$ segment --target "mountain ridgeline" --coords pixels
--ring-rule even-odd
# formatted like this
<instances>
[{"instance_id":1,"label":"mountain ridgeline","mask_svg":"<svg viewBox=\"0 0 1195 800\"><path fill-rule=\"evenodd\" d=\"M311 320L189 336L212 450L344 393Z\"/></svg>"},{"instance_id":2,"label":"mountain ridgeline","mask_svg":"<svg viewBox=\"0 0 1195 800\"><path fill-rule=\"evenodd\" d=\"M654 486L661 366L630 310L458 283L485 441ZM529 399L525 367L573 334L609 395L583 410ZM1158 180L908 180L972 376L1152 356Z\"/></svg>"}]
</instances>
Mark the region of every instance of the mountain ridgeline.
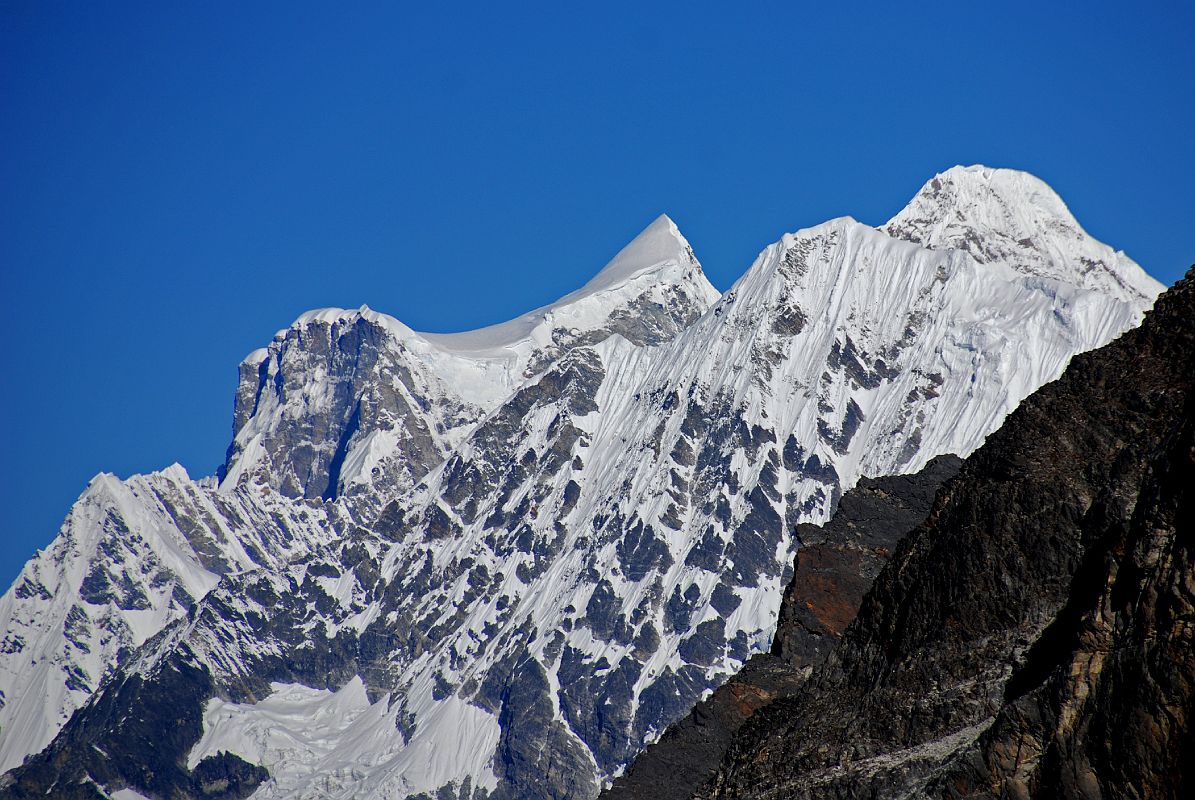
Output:
<instances>
[{"instance_id":1,"label":"mountain ridgeline","mask_svg":"<svg viewBox=\"0 0 1195 800\"><path fill-rule=\"evenodd\" d=\"M1022 172L958 166L930 180L905 210L878 229L844 217L789 234L766 248L727 293L714 291L675 224L661 216L580 290L508 322L459 335L423 334L371 309L310 311L241 363L229 455L217 475L193 480L178 466L125 480L99 475L81 496L52 544L28 563L0 605L0 791L7 796L198 798L593 798L651 743L748 662L760 677L742 737L785 696L811 685L806 670L837 639L893 545L864 502L850 532L815 533L860 479L945 469L939 455L971 455L1029 393L1060 376L1074 355L1099 347L1137 324L1161 288L1125 256L1088 237L1050 187ZM928 488L896 478L906 513L924 515ZM737 791L733 769L719 776L718 792ZM773 638L779 614L791 635Z\"/></svg>"}]
</instances>

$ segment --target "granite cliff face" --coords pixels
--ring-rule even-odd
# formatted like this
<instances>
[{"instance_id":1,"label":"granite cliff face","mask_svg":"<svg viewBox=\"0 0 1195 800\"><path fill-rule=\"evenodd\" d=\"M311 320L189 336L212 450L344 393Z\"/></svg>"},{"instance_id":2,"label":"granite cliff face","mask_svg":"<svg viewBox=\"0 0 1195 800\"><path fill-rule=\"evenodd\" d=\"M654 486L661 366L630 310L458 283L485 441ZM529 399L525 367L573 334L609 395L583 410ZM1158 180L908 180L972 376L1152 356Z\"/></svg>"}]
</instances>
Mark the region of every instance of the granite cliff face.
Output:
<instances>
[{"instance_id":1,"label":"granite cliff face","mask_svg":"<svg viewBox=\"0 0 1195 800\"><path fill-rule=\"evenodd\" d=\"M838 645L797 691L759 710L740 730L712 781L695 795L702 798L945 797L1187 797L1195 788L1191 718L1195 708L1195 284L1195 269L1160 299L1144 324L1101 350L1075 358L1063 377L1032 395L944 487L927 519L906 537L876 581Z\"/></svg>"},{"instance_id":2,"label":"granite cliff face","mask_svg":"<svg viewBox=\"0 0 1195 800\"><path fill-rule=\"evenodd\" d=\"M970 454L1027 393L1060 374L1071 357L1138 323L1154 284L1130 260L1105 258L1108 273L1145 288L1136 296L1089 283L1086 259L1108 249L1086 236L1053 193L1036 179L1004 180L1006 171L956 169L938 177L968 191L922 190L899 238L844 217L787 235L767 248L730 291L717 295L672 220L658 218L581 289L509 322L460 335L423 334L370 309L310 311L242 363L233 442L218 476L192 481L180 472L101 482L48 551L32 560L0 605L6 644L0 655L0 757L8 768L7 791L88 795L121 790L153 796L591 798L644 747L753 656L768 650L796 548L796 525L828 519L841 495L865 476L916 471L942 453ZM928 236L946 218L975 221L969 240L1031 240L1030 251L991 247L981 261ZM822 553L869 573L878 544L862 539L854 549ZM984 206L1037 207L1043 195L1052 201L1023 216L1003 217ZM837 631L836 612L827 604L816 624ZM115 639L119 621L136 634Z\"/></svg>"}]
</instances>

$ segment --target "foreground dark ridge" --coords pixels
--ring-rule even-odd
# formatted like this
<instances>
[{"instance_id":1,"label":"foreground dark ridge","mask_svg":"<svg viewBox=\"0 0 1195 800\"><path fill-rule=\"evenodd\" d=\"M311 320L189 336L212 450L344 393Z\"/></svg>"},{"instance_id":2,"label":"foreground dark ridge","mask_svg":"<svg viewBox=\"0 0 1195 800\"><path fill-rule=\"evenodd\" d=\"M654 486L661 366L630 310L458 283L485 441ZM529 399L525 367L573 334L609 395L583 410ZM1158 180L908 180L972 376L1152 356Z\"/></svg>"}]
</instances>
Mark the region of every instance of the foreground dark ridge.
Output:
<instances>
[{"instance_id":1,"label":"foreground dark ridge","mask_svg":"<svg viewBox=\"0 0 1195 800\"><path fill-rule=\"evenodd\" d=\"M703 798L1118 797L1180 798L1195 795L1191 720L1195 695L1195 270L1161 298L1142 326L1099 351L1076 357L1062 378L1031 396L965 465L958 478L943 489L928 519L905 539L872 588L840 644L795 696L764 707L741 728L714 780L695 796Z\"/></svg>"},{"instance_id":2,"label":"foreground dark ridge","mask_svg":"<svg viewBox=\"0 0 1195 800\"><path fill-rule=\"evenodd\" d=\"M631 767L601 796L607 800L677 800L689 797L714 774L734 735L752 714L777 698L792 695L818 661L828 653L857 612L863 596L901 538L927 517L939 487L961 469L962 460L947 454L936 458L918 473L863 480L843 496L833 518L824 525L803 524L796 527L800 546L794 565L794 574L786 589L771 653L753 656L739 672L698 705L635 760Z\"/></svg>"}]
</instances>

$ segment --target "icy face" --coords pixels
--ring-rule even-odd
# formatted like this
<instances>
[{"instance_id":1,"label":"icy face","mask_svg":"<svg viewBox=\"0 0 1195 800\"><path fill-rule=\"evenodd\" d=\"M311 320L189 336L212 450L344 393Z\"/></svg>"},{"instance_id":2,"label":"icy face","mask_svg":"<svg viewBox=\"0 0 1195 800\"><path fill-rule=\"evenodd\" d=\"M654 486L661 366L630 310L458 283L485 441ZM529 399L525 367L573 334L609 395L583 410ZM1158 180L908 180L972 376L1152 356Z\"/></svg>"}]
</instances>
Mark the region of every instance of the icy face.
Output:
<instances>
[{"instance_id":1,"label":"icy face","mask_svg":"<svg viewBox=\"0 0 1195 800\"><path fill-rule=\"evenodd\" d=\"M569 765L553 790L566 797L593 791L586 778L609 776L748 655L767 646L794 549L791 533L795 522L824 519L838 494L863 475L915 470L939 452L969 453L1029 391L1058 375L1073 353L1106 340L1135 322L1140 312L1073 287L1041 290L1016 274L979 265L964 253L925 250L844 218L798 233L771 247L714 308L671 343L646 350L614 341L573 351L493 414L399 509L401 539L383 563L384 577L421 576L417 589L398 601L394 622L425 632L431 652L392 660L396 695L427 684L514 720L494 757L513 796L533 789L543 762L517 772L544 741L555 742L554 762ZM446 747L458 734L419 725L421 707L411 704L412 742Z\"/></svg>"},{"instance_id":2,"label":"icy face","mask_svg":"<svg viewBox=\"0 0 1195 800\"><path fill-rule=\"evenodd\" d=\"M1102 248L1077 228L1052 224L1066 210L1054 196L1006 188L1044 186L1021 173L981 172L995 194L977 194L965 169L949 192L922 193L882 231L843 218L789 235L766 249L736 285L718 299L670 219L657 220L586 286L555 303L493 328L451 336L420 334L377 312L327 309L307 314L243 364L234 442L220 489L193 487L204 502L240 504L211 518L246 521L230 531L239 542L269 531L255 570L237 561L187 615L130 656L104 693L133 692L146 704L189 674L186 694L204 725L177 761L199 769L223 749L270 769L262 797L399 797L441 790L492 797L586 797L749 655L767 646L794 552L793 525L826 518L840 494L861 476L914 471L938 453L969 454L1024 396L1060 373L1072 354L1106 342L1138 321L1152 297L1150 280L1125 258L1111 283L1079 259ZM119 705L92 703L63 734L87 760L86 730L108 731L113 747L136 733ZM1029 251L1008 245L1009 230L1034 242ZM62 678L27 664L14 672ZM174 525L190 531L190 512Z\"/></svg>"},{"instance_id":3,"label":"icy face","mask_svg":"<svg viewBox=\"0 0 1195 800\"><path fill-rule=\"evenodd\" d=\"M191 751L187 764L191 768L223 751L236 753L286 779L268 784L256 795L261 798L286 797L297 792L324 797L342 794L346 785L354 787L352 796L374 796L401 789L404 785L441 786L459 779L462 774L489 776L477 786L492 790L496 784L488 770L489 753L496 747L501 732L497 720L487 712L451 697L437 705L436 714L459 733L442 747L406 746L396 734L399 708L386 697L370 704L362 679L355 677L337 691L314 689L298 684L272 684L272 694L255 704L236 704L213 698L204 711L204 737ZM400 782L389 777L394 774L405 776Z\"/></svg>"},{"instance_id":4,"label":"icy face","mask_svg":"<svg viewBox=\"0 0 1195 800\"><path fill-rule=\"evenodd\" d=\"M1042 277L1096 291L1138 307L1151 304L1163 287L1149 276L1121 251L1116 251L1087 235L1059 196L1041 180L1025 172L976 166L953 168L934 177L922 187L911 203L883 227L890 235L936 249L959 249L967 252L980 264L1002 264L1024 274Z\"/></svg>"}]
</instances>

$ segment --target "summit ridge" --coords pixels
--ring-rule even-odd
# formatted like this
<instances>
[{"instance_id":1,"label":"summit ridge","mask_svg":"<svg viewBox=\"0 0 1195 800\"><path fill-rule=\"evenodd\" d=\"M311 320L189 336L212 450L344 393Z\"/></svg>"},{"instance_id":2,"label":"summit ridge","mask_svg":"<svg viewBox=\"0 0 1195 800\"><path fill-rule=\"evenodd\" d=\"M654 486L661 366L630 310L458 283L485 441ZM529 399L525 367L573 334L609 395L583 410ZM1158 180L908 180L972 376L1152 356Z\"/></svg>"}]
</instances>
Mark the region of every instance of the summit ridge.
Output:
<instances>
[{"instance_id":1,"label":"summit ridge","mask_svg":"<svg viewBox=\"0 0 1195 800\"><path fill-rule=\"evenodd\" d=\"M1141 303L1157 296L1163 287L1123 253L1093 239L1079 224L1059 195L1043 181L1027 172L974 165L954 167L928 180L906 207L880 228L890 235L936 249L959 249L968 252L978 263L1004 266L1024 275L1045 278L1099 292L1129 303Z\"/></svg>"}]
</instances>

